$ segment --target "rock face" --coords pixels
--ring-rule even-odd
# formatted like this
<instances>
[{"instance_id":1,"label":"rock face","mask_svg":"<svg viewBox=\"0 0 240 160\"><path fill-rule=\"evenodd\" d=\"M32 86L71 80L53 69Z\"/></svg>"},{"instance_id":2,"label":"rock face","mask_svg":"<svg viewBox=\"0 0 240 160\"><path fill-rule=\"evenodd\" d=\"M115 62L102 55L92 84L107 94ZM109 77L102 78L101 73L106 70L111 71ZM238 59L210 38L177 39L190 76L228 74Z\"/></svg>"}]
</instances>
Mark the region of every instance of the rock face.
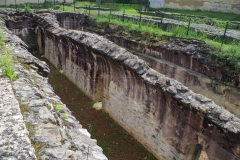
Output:
<instances>
[{"instance_id":1,"label":"rock face","mask_svg":"<svg viewBox=\"0 0 240 160\"><path fill-rule=\"evenodd\" d=\"M212 159L232 160L240 158L239 145L240 147L240 120L230 113L217 105L211 100L199 94L194 93L182 84L157 72L151 68L146 62L110 41L103 37L93 34L80 31L63 29L57 22L55 14L48 13L33 14L33 20L37 25L36 29L39 41L38 45L48 59L56 66L62 68L64 74L84 92L90 97L95 100L102 101L103 109L107 112L159 159L190 159L198 159L200 155ZM46 149L42 152L47 156L63 156L58 153L60 149L57 142L58 137L56 137L56 148ZM41 105L46 102L49 98L57 99L49 94L42 100L36 99L33 103ZM81 150L84 142L79 141L79 138L71 139L72 143ZM34 121L35 117L28 113L29 120ZM50 127L54 130L53 122ZM40 112L45 113L46 109ZM30 108L39 107L38 105ZM57 135L59 132L53 132Z\"/></svg>"},{"instance_id":2,"label":"rock face","mask_svg":"<svg viewBox=\"0 0 240 160\"><path fill-rule=\"evenodd\" d=\"M28 160L37 159L70 159L81 160L85 159L94 160L107 160L107 157L101 152L103 151L101 147L97 146L95 139L91 139L87 130L82 128L82 126L71 114L68 108L63 104L58 96L54 92L52 88L48 83L47 76L49 72L49 69L45 62L40 61L29 53L26 49L26 44L10 32L5 28L8 45L12 46L13 50L12 50L15 60L14 67L20 78L15 81L11 82L6 78L3 78L0 72L0 112L1 116L0 125L0 136L1 140L0 151L0 159L24 159ZM61 106L60 109L56 109L57 105ZM64 114L66 118L62 118Z\"/></svg>"},{"instance_id":3,"label":"rock face","mask_svg":"<svg viewBox=\"0 0 240 160\"><path fill-rule=\"evenodd\" d=\"M207 46L204 42L195 40L176 39L172 39L172 42L166 45L159 44L158 46L154 46L150 44L144 44L140 42L120 36L114 35L107 37L112 41L128 49L133 53L148 62L152 68L161 73L171 78L173 78L187 86L192 90L197 93L202 94L210 98L217 104L224 107L230 111L234 111L234 114L238 117L240 117L240 107L239 109L240 101L239 97L240 95L240 75L234 69L229 67L225 64L220 64L217 62L221 61L215 56L209 56L209 50Z\"/></svg>"}]
</instances>

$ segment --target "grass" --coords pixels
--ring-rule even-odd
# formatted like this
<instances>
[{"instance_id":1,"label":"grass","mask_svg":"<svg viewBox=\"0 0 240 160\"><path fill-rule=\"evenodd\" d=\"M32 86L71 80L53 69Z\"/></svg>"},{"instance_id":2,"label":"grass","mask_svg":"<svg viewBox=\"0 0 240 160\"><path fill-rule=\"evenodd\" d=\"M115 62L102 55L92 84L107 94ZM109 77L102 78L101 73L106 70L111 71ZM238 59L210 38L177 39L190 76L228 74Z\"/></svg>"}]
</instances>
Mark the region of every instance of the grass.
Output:
<instances>
[{"instance_id":1,"label":"grass","mask_svg":"<svg viewBox=\"0 0 240 160\"><path fill-rule=\"evenodd\" d=\"M164 8L160 9L161 11L175 13L183 14L194 15L205 16L211 18L215 18L225 21L240 21L240 15L235 14L219 13L213 12L209 12L198 10L185 10L173 9L167 8Z\"/></svg>"},{"instance_id":2,"label":"grass","mask_svg":"<svg viewBox=\"0 0 240 160\"><path fill-rule=\"evenodd\" d=\"M5 42L5 35L3 31L3 30L0 29L0 50L2 53L0 56L0 66L2 70L2 72L5 76L9 77L10 80L15 80L19 78L19 77L15 72L14 68L13 67L13 56L11 55L11 51L10 49L6 47Z\"/></svg>"},{"instance_id":3,"label":"grass","mask_svg":"<svg viewBox=\"0 0 240 160\"><path fill-rule=\"evenodd\" d=\"M211 54L217 55L220 59L222 59L226 62L224 65L228 64L229 65L233 67L238 72L240 72L240 49L239 44L234 41L232 42L228 42L228 44L221 44L222 39L219 37L214 38L216 39L209 38L206 33L199 33L192 29L189 30L188 35L187 34L187 27L182 26L178 26L169 28L168 29L167 31L163 31L162 29L157 27L157 25L153 23L149 24L144 24L143 26L142 22L140 25L135 22L131 20L127 20L123 23L121 19L115 17L111 17L110 22L108 16L101 16L93 15L91 16L95 23L97 24L103 28L109 24L109 23L114 24L121 28L121 30L127 32L127 34L123 36L128 37L130 38L134 36L135 38L139 36L141 38L141 42L145 40L145 43L149 43L153 39L157 42L167 42L166 35L168 38L172 37L187 38L196 39L204 41L208 44L211 49ZM146 38L143 37L144 33Z\"/></svg>"}]
</instances>

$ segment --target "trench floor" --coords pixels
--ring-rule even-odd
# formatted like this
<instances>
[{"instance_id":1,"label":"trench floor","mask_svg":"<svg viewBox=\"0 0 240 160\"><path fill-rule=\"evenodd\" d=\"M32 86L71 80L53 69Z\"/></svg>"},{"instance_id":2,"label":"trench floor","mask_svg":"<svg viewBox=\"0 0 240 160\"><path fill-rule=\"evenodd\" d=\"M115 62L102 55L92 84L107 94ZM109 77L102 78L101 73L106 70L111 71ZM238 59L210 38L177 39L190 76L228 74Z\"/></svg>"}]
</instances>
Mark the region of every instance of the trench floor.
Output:
<instances>
[{"instance_id":1,"label":"trench floor","mask_svg":"<svg viewBox=\"0 0 240 160\"><path fill-rule=\"evenodd\" d=\"M74 84L69 80L64 75L60 73L58 69L53 65L45 58L38 56L36 56L40 59L44 61L49 65L50 71L49 77L49 82L52 86L55 92L67 106L72 112L72 113L80 122L91 134L91 138L96 139L99 146L103 148L104 153L108 158L110 160L158 160L149 152L138 142L119 125L106 113L102 110L98 111L93 108L92 107L95 102L88 97Z\"/></svg>"}]
</instances>

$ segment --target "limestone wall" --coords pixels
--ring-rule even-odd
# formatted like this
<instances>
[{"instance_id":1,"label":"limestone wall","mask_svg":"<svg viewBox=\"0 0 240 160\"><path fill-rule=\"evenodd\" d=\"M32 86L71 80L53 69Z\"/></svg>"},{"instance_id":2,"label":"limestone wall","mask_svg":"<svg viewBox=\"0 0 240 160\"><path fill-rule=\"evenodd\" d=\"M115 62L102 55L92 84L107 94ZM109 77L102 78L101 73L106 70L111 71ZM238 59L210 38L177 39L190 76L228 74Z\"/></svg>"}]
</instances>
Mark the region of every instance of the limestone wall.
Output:
<instances>
[{"instance_id":1,"label":"limestone wall","mask_svg":"<svg viewBox=\"0 0 240 160\"><path fill-rule=\"evenodd\" d=\"M167 8L184 9L191 10L195 10L199 9L205 11L221 12L226 13L231 13L240 14L240 1L238 0L230 0L226 1L222 0L165 0L165 2L164 7Z\"/></svg>"},{"instance_id":2,"label":"limestone wall","mask_svg":"<svg viewBox=\"0 0 240 160\"><path fill-rule=\"evenodd\" d=\"M71 30L67 30L51 23L55 23L53 14L41 14L36 16L37 28L39 36L43 39L45 51L45 56L56 66L62 68L66 76L91 98L103 102L105 111L109 114L159 159L196 159L205 154L210 159L237 159L240 155L239 151L240 133L240 120L222 108L216 105L209 99L201 95L194 93L180 83L161 74L150 68L146 62L133 55L127 51L101 36L81 31Z\"/></svg>"}]
</instances>

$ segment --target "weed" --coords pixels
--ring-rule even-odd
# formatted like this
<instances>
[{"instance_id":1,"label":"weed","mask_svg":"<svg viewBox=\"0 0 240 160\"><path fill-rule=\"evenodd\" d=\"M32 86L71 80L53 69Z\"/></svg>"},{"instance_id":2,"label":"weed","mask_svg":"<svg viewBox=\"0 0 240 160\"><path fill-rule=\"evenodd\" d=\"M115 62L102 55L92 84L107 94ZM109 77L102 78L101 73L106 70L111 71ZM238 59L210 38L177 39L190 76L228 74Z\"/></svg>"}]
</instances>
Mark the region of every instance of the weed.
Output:
<instances>
[{"instance_id":1,"label":"weed","mask_svg":"<svg viewBox=\"0 0 240 160\"><path fill-rule=\"evenodd\" d=\"M21 104L20 107L20 109L23 116L25 112L29 112L28 113L30 112L30 108L25 104Z\"/></svg>"},{"instance_id":2,"label":"weed","mask_svg":"<svg viewBox=\"0 0 240 160\"><path fill-rule=\"evenodd\" d=\"M2 71L4 75L8 76L10 79L11 80L15 80L19 78L19 75L15 73L15 71L13 67L13 58L11 54L8 51L4 53L0 58L0 67L2 67Z\"/></svg>"},{"instance_id":3,"label":"weed","mask_svg":"<svg viewBox=\"0 0 240 160\"><path fill-rule=\"evenodd\" d=\"M60 104L56 104L55 108L57 111L61 111L62 110L62 106Z\"/></svg>"},{"instance_id":4,"label":"weed","mask_svg":"<svg viewBox=\"0 0 240 160\"><path fill-rule=\"evenodd\" d=\"M94 133L93 132L93 128L92 124L87 124L87 128L90 134Z\"/></svg>"},{"instance_id":5,"label":"weed","mask_svg":"<svg viewBox=\"0 0 240 160\"><path fill-rule=\"evenodd\" d=\"M66 120L67 119L67 115L68 114L64 113L61 118L63 119L61 120Z\"/></svg>"},{"instance_id":6,"label":"weed","mask_svg":"<svg viewBox=\"0 0 240 160\"><path fill-rule=\"evenodd\" d=\"M0 31L0 49L2 52L3 53L0 58L0 66L2 69L3 74L9 77L11 81L12 80L15 80L19 78L19 75L16 74L14 69L13 66L13 57L12 57L10 49L5 46L5 35L3 31L1 29ZM1 20L0 22L1 24Z\"/></svg>"}]
</instances>

